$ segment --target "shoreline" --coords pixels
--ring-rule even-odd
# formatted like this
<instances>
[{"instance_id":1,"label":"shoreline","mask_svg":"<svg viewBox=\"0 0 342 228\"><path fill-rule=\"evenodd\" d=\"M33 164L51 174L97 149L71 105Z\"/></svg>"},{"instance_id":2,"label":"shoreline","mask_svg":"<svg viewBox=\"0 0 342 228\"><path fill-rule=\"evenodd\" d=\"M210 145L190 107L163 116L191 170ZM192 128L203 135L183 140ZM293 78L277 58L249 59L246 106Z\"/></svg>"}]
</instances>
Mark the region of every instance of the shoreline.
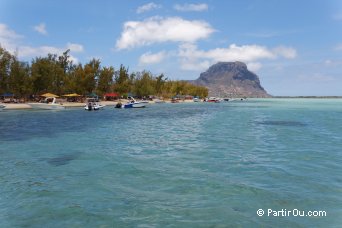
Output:
<instances>
[{"instance_id":1,"label":"shoreline","mask_svg":"<svg viewBox=\"0 0 342 228\"><path fill-rule=\"evenodd\" d=\"M32 107L27 103L31 103L32 102L29 102L25 103L0 103L6 106L3 110L19 110L32 109ZM63 106L67 109L68 108L80 108L85 106L86 104L87 103L73 102L63 102L62 105ZM111 107L111 106L115 106L118 102L125 103L129 101L125 99L120 99L122 100L114 101L100 101L99 103L103 105ZM179 103L188 103L193 102L193 100L180 100ZM171 103L171 100L165 100L165 103ZM153 101L149 101L149 104L155 104L155 102Z\"/></svg>"},{"instance_id":2,"label":"shoreline","mask_svg":"<svg viewBox=\"0 0 342 228\"><path fill-rule=\"evenodd\" d=\"M311 100L318 99L342 99L342 96L272 96L274 97L266 98L247 98L250 99L301 99L313 99ZM32 109L32 107L27 103L31 103L32 102L28 102L26 103L0 103L1 104L7 106L2 110L21 110ZM71 108L80 108L85 106L85 103L75 102L63 102L62 104L66 109ZM99 103L103 105L111 107L116 105L118 102L125 103L129 101L126 99L120 99L122 100L114 101L100 101ZM191 100L180 100L176 103L192 103L195 101ZM154 101L148 101L150 105L151 104L156 104L156 102ZM171 103L171 100L167 99L169 100L164 100L165 103Z\"/></svg>"}]
</instances>

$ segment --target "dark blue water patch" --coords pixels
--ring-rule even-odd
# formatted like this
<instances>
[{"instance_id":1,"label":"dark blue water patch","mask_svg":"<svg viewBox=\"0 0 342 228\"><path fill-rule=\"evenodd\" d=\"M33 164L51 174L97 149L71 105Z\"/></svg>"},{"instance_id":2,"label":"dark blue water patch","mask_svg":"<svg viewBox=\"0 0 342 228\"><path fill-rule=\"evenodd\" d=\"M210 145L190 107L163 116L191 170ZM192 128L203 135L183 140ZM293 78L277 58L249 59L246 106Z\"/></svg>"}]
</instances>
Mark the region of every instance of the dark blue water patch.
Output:
<instances>
[{"instance_id":1,"label":"dark blue water patch","mask_svg":"<svg viewBox=\"0 0 342 228\"><path fill-rule=\"evenodd\" d=\"M260 124L258 125L263 125L280 126L297 127L303 127L307 126L307 124L299 121L281 121L275 120L277 121L257 121L254 123Z\"/></svg>"},{"instance_id":2,"label":"dark blue water patch","mask_svg":"<svg viewBox=\"0 0 342 228\"><path fill-rule=\"evenodd\" d=\"M71 161L75 160L78 156L77 154L74 154L70 155L63 155L56 157L48 159L47 158L47 162L51 165L56 166L60 166L69 164Z\"/></svg>"},{"instance_id":3,"label":"dark blue water patch","mask_svg":"<svg viewBox=\"0 0 342 228\"><path fill-rule=\"evenodd\" d=\"M58 134L62 134L69 132L81 131L82 132L87 131L95 126L104 123L115 116L114 112L105 111L93 112L86 112L82 109L77 109L75 110L53 111L49 110L41 111L13 111L0 116L0 141L16 141L27 140L33 138L53 138Z\"/></svg>"},{"instance_id":4,"label":"dark blue water patch","mask_svg":"<svg viewBox=\"0 0 342 228\"><path fill-rule=\"evenodd\" d=\"M246 108L250 109L251 108L258 109L263 108L261 109L265 108L269 108L272 106L262 105L243 105L229 104L230 105L226 107L237 108Z\"/></svg>"}]
</instances>

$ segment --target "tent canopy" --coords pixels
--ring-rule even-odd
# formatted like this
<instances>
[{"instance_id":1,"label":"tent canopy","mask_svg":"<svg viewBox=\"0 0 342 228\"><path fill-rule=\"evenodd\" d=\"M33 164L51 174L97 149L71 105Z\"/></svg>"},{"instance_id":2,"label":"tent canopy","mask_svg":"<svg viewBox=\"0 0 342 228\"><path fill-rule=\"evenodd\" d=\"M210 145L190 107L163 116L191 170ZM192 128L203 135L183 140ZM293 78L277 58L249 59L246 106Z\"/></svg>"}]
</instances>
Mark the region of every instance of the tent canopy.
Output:
<instances>
[{"instance_id":1,"label":"tent canopy","mask_svg":"<svg viewBox=\"0 0 342 228\"><path fill-rule=\"evenodd\" d=\"M98 97L98 95L94 93L91 93L86 96L88 97Z\"/></svg>"},{"instance_id":2,"label":"tent canopy","mask_svg":"<svg viewBox=\"0 0 342 228\"><path fill-rule=\"evenodd\" d=\"M73 94L66 94L62 96L67 97L75 97L82 96L76 93L71 93Z\"/></svg>"},{"instance_id":3,"label":"tent canopy","mask_svg":"<svg viewBox=\"0 0 342 228\"><path fill-rule=\"evenodd\" d=\"M106 97L119 97L119 94L117 93L107 93L103 95Z\"/></svg>"},{"instance_id":4,"label":"tent canopy","mask_svg":"<svg viewBox=\"0 0 342 228\"><path fill-rule=\"evenodd\" d=\"M5 93L0 95L3 97L11 97L15 95L11 93L10 93Z\"/></svg>"},{"instance_id":5,"label":"tent canopy","mask_svg":"<svg viewBox=\"0 0 342 228\"><path fill-rule=\"evenodd\" d=\"M60 97L56 95L51 93L46 93L39 96L46 97Z\"/></svg>"}]
</instances>

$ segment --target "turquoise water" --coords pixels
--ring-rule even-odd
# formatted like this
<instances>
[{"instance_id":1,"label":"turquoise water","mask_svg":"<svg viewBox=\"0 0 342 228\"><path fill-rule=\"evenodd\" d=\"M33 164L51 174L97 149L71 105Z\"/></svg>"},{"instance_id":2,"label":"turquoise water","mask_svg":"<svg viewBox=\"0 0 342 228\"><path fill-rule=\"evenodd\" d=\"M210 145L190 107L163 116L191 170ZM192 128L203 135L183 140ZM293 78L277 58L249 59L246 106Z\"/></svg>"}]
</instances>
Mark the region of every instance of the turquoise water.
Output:
<instances>
[{"instance_id":1,"label":"turquoise water","mask_svg":"<svg viewBox=\"0 0 342 228\"><path fill-rule=\"evenodd\" d=\"M0 117L0 227L256 227L341 227L342 215L342 99L256 99L243 102L220 103L156 104L144 109L125 110L110 108L96 112L87 112L82 109L70 109L63 111L1 111ZM277 210L326 211L326 217L290 216L267 216L267 209ZM256 214L258 209L263 209L266 213L261 217Z\"/></svg>"}]
</instances>

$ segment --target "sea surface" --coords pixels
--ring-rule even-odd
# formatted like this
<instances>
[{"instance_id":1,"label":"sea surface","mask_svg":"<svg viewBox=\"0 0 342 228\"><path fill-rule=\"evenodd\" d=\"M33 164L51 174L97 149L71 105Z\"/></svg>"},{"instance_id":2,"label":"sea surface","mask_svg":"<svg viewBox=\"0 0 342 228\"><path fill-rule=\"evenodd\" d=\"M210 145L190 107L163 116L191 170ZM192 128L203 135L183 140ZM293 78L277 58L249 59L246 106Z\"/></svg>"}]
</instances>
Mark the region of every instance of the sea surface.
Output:
<instances>
[{"instance_id":1,"label":"sea surface","mask_svg":"<svg viewBox=\"0 0 342 228\"><path fill-rule=\"evenodd\" d=\"M342 227L342 99L250 99L249 100L220 103L199 103L155 104L143 109L116 109L107 106L105 110L89 112L77 107L61 111L4 110L0 112L0 227ZM322 210L322 216L306 216L309 211L316 215ZM260 208L264 211L263 217L256 214Z\"/></svg>"}]
</instances>

